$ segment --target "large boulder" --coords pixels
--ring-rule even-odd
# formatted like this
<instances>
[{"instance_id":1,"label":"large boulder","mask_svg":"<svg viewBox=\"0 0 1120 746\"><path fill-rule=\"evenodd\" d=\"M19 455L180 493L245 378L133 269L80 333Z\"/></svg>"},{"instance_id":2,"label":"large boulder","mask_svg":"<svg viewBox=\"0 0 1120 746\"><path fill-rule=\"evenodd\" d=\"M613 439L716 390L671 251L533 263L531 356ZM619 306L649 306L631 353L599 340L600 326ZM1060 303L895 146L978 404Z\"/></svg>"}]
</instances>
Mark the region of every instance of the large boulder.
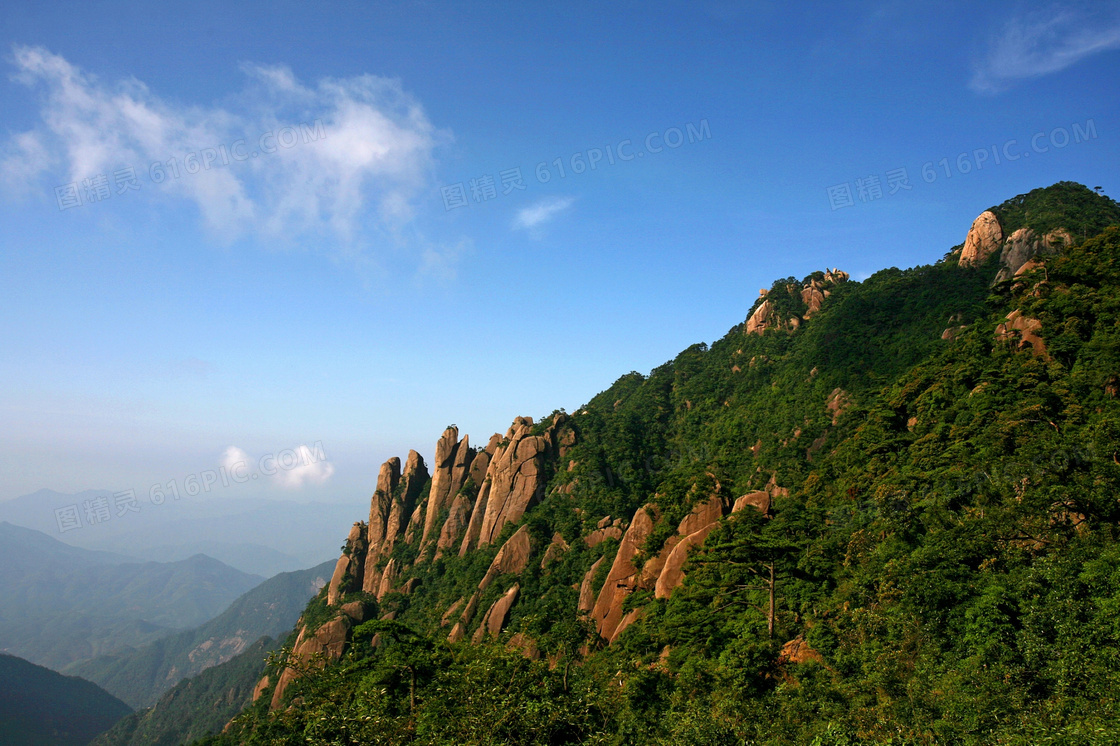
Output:
<instances>
[{"instance_id":1,"label":"large boulder","mask_svg":"<svg viewBox=\"0 0 1120 746\"><path fill-rule=\"evenodd\" d=\"M1003 231L997 216L990 210L982 213L974 220L967 235L958 263L962 267L968 267L982 264L986 259L999 249L1003 241Z\"/></svg>"}]
</instances>

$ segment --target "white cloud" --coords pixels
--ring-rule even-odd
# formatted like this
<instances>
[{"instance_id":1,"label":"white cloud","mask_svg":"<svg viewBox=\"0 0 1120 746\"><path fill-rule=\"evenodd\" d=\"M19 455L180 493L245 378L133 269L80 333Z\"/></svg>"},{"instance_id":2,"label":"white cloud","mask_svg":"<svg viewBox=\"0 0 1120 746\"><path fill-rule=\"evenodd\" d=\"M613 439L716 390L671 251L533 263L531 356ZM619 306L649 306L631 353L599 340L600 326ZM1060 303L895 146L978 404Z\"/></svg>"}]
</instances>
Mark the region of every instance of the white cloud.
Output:
<instances>
[{"instance_id":1,"label":"white cloud","mask_svg":"<svg viewBox=\"0 0 1120 746\"><path fill-rule=\"evenodd\" d=\"M285 468L286 461L278 457L278 463L279 469L273 479L279 486L285 489L298 489L306 485L316 485L323 484L330 479L335 470L334 465L322 458L317 458L315 451L305 445L301 445L297 450L298 458L296 465L291 468ZM319 451L320 457L323 452Z\"/></svg>"},{"instance_id":2,"label":"white cloud","mask_svg":"<svg viewBox=\"0 0 1120 746\"><path fill-rule=\"evenodd\" d=\"M221 467L225 469L227 473L239 473L246 473L251 470L254 464L253 459L243 450L235 446L230 446L225 449L219 462Z\"/></svg>"},{"instance_id":3,"label":"white cloud","mask_svg":"<svg viewBox=\"0 0 1120 746\"><path fill-rule=\"evenodd\" d=\"M334 474L335 466L327 460L319 442L312 447L301 445L294 449L287 449L254 459L238 446L227 446L219 462L233 481L242 482L262 476L280 489L295 490L308 485L320 485L326 483Z\"/></svg>"},{"instance_id":4,"label":"white cloud","mask_svg":"<svg viewBox=\"0 0 1120 746\"><path fill-rule=\"evenodd\" d=\"M969 87L980 93L999 93L1018 80L1036 77L1060 71L1091 55L1120 47L1120 17L1111 11L1106 15L1095 16L1071 9L1067 9L1028 18L1016 18L1009 21L998 38L992 41L987 55L976 67Z\"/></svg>"},{"instance_id":5,"label":"white cloud","mask_svg":"<svg viewBox=\"0 0 1120 746\"><path fill-rule=\"evenodd\" d=\"M248 86L225 106L191 106L164 99L135 79L105 82L40 47L15 47L13 56L16 72L13 78L40 93L40 121L32 130L16 134L0 146L0 162L8 190L22 191L31 180L53 197L52 185L75 182L126 167L135 167L143 191L160 200L194 203L212 237L227 242L249 233L271 240L329 236L344 244L357 241L364 235L394 233L413 216L413 200L430 179L434 148L448 137L433 126L419 103L402 89L400 81L368 75L339 79L326 78L305 86L287 67L242 65ZM153 184L149 176L150 163L178 159L181 176ZM200 159L208 147L217 151L210 167L187 174L182 162L190 152ZM233 159L233 144L244 140L243 161ZM285 148L277 136L288 126L285 141L296 140Z\"/></svg>"},{"instance_id":6,"label":"white cloud","mask_svg":"<svg viewBox=\"0 0 1120 746\"><path fill-rule=\"evenodd\" d=\"M570 207L574 202L574 198L568 197L558 197L545 199L519 211L513 223L513 228L531 230L535 229L550 221Z\"/></svg>"}]
</instances>

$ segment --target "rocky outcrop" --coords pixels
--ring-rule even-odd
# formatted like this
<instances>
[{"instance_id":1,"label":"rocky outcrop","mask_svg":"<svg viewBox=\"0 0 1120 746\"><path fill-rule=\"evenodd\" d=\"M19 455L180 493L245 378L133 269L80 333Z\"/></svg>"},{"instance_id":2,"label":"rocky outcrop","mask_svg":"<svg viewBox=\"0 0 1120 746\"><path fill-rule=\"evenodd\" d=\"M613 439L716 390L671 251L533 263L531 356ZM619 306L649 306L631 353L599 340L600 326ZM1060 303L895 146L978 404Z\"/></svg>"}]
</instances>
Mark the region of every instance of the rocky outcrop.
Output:
<instances>
[{"instance_id":1,"label":"rocky outcrop","mask_svg":"<svg viewBox=\"0 0 1120 746\"><path fill-rule=\"evenodd\" d=\"M492 483L489 474L489 469L494 457L502 443L501 435L493 434L485 450L476 456L470 474L470 479L480 486L475 500L465 534L460 545L459 556L464 556L478 545L484 519L488 503Z\"/></svg>"},{"instance_id":2,"label":"rocky outcrop","mask_svg":"<svg viewBox=\"0 0 1120 746\"><path fill-rule=\"evenodd\" d=\"M599 568L605 560L606 556L601 556L596 560L585 574L580 585L579 590L578 610L581 612L590 612L594 609L596 600L593 584L594 577Z\"/></svg>"},{"instance_id":3,"label":"rocky outcrop","mask_svg":"<svg viewBox=\"0 0 1120 746\"><path fill-rule=\"evenodd\" d=\"M987 258L1000 249L1003 239L1003 231L997 216L989 210L982 213L973 221L960 254L958 265L962 267L976 266L985 262Z\"/></svg>"},{"instance_id":4,"label":"rocky outcrop","mask_svg":"<svg viewBox=\"0 0 1120 746\"><path fill-rule=\"evenodd\" d=\"M466 630L474 616L482 596L494 580L503 574L519 574L527 567L532 551L532 542L528 527L523 525L505 542L492 561L486 573L465 606L458 621L449 636L449 640L453 642L465 636Z\"/></svg>"},{"instance_id":5,"label":"rocky outcrop","mask_svg":"<svg viewBox=\"0 0 1120 746\"><path fill-rule=\"evenodd\" d=\"M1053 229L1040 238L1032 229L1024 227L1017 230L1008 238L1003 247L1000 257L1001 268L994 281L997 283L1013 279L1022 267L1038 257L1054 254L1074 243L1072 236L1066 229Z\"/></svg>"},{"instance_id":6,"label":"rocky outcrop","mask_svg":"<svg viewBox=\"0 0 1120 746\"><path fill-rule=\"evenodd\" d=\"M338 560L328 588L328 605L334 606L338 603L342 595L348 592L362 589L363 583L364 557L366 553L365 538L367 531L367 525L360 522L355 522L348 536L343 553Z\"/></svg>"},{"instance_id":7,"label":"rocky outcrop","mask_svg":"<svg viewBox=\"0 0 1120 746\"><path fill-rule=\"evenodd\" d=\"M449 509L466 481L470 465L476 453L469 447L469 435L458 441L458 427L452 426L446 429L437 443L421 541L421 547L426 546L430 540L435 540L436 522L445 509Z\"/></svg>"},{"instance_id":8,"label":"rocky outcrop","mask_svg":"<svg viewBox=\"0 0 1120 746\"><path fill-rule=\"evenodd\" d=\"M545 436L532 436L533 420L527 417L519 417L514 422L496 452L488 468L487 479L489 486L485 511L479 530L477 546L491 544L507 522L519 520L528 508L541 499L545 480L544 459L550 444Z\"/></svg>"},{"instance_id":9,"label":"rocky outcrop","mask_svg":"<svg viewBox=\"0 0 1120 746\"><path fill-rule=\"evenodd\" d=\"M804 308L800 315L782 316L778 311L769 291L761 290L759 296L764 299L755 308L747 320L745 326L745 334L761 334L769 329L784 329L790 331L797 329L805 321L820 311L826 298L831 295L832 287L849 279L848 273L835 269L828 269L823 273L817 273L809 278L799 287L794 284L787 285L785 289L790 295L799 298Z\"/></svg>"},{"instance_id":10,"label":"rocky outcrop","mask_svg":"<svg viewBox=\"0 0 1120 746\"><path fill-rule=\"evenodd\" d=\"M1019 350L1030 349L1034 355L1050 360L1044 341L1039 334L1042 328L1041 322L1037 319L1024 316L1018 308L1008 314L1005 321L997 326L995 336L998 341L1011 342L1016 344Z\"/></svg>"},{"instance_id":11,"label":"rocky outcrop","mask_svg":"<svg viewBox=\"0 0 1120 746\"><path fill-rule=\"evenodd\" d=\"M402 539L413 517L418 499L430 477L423 459L416 451L410 451L403 473L401 471L399 458L393 457L384 463L379 472L377 486L371 499L370 516L367 532L367 546L363 563L363 575L362 590L377 595L382 584L382 572L379 568L383 567L395 544Z\"/></svg>"},{"instance_id":12,"label":"rocky outcrop","mask_svg":"<svg viewBox=\"0 0 1120 746\"><path fill-rule=\"evenodd\" d=\"M678 525L676 541L667 542L659 554L660 566L654 589L656 598L667 598L684 580L683 566L691 548L701 545L711 531L715 529L727 511L728 506L722 497L717 494L696 505L690 513Z\"/></svg>"},{"instance_id":13,"label":"rocky outcrop","mask_svg":"<svg viewBox=\"0 0 1120 746\"><path fill-rule=\"evenodd\" d=\"M609 642L613 642L621 631L619 628L623 618L622 607L623 602L637 586L636 580L638 573L633 561L655 525L656 507L651 504L637 510L623 538L591 614L600 635Z\"/></svg>"},{"instance_id":14,"label":"rocky outcrop","mask_svg":"<svg viewBox=\"0 0 1120 746\"><path fill-rule=\"evenodd\" d=\"M851 404L848 394L842 389L836 387L830 394L826 401L826 409L832 414L832 424L836 425L840 417L843 413Z\"/></svg>"},{"instance_id":15,"label":"rocky outcrop","mask_svg":"<svg viewBox=\"0 0 1120 746\"><path fill-rule=\"evenodd\" d=\"M497 637L504 626L510 610L517 598L520 588L519 584L515 584L490 607L472 638L472 642L477 643L481 642L486 636Z\"/></svg>"},{"instance_id":16,"label":"rocky outcrop","mask_svg":"<svg viewBox=\"0 0 1120 746\"><path fill-rule=\"evenodd\" d=\"M290 661L292 665L286 666L279 677L270 704L270 709L275 710L280 707L285 690L299 674L298 669L310 665L320 668L328 662L338 660L341 656L348 641L351 624L351 618L344 614L340 615L322 625L311 634L306 627L301 627L292 649ZM263 691L261 684L267 685L263 679L257 686Z\"/></svg>"},{"instance_id":17,"label":"rocky outcrop","mask_svg":"<svg viewBox=\"0 0 1120 746\"><path fill-rule=\"evenodd\" d=\"M550 543L545 552L540 565L541 569L545 569L551 564L558 561L569 551L570 547L561 534L555 532Z\"/></svg>"},{"instance_id":18,"label":"rocky outcrop","mask_svg":"<svg viewBox=\"0 0 1120 746\"><path fill-rule=\"evenodd\" d=\"M757 491L742 496L736 499L732 508L732 513L738 512L749 507L753 508L764 514L769 514L771 503L771 496L769 492L765 491Z\"/></svg>"}]
</instances>

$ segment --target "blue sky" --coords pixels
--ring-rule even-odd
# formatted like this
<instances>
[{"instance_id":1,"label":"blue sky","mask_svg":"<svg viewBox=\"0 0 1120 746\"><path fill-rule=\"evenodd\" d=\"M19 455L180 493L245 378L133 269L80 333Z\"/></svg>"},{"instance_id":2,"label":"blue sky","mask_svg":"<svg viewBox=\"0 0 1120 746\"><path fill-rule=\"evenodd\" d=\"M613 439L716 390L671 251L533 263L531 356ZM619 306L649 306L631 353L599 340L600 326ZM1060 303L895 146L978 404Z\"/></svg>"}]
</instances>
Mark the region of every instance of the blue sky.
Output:
<instances>
[{"instance_id":1,"label":"blue sky","mask_svg":"<svg viewBox=\"0 0 1120 746\"><path fill-rule=\"evenodd\" d=\"M1114 5L1055 3L685 3L568 4L514 3L203 3L171 10L138 3L8 3L0 33L0 498L48 489L137 488L215 468L232 454L262 455L319 443L328 459L241 490L291 499L361 499L370 494L380 462L414 447L427 456L449 422L483 442L518 415L573 409L631 369L646 372L696 341L713 341L742 320L759 290L777 278L835 266L862 278L882 267L931 263L960 241L978 212L1013 195L1065 179L1118 192L1120 16ZM501 183L519 168L523 189Z\"/></svg>"}]
</instances>

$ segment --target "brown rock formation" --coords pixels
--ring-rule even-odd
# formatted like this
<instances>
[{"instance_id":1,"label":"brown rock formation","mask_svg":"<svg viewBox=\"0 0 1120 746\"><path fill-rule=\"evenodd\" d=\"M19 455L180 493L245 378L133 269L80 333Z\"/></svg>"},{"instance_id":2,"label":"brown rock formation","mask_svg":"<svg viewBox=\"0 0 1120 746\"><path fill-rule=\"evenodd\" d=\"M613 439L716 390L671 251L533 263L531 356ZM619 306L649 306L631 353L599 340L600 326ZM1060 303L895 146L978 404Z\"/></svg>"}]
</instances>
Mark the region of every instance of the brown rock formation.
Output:
<instances>
[{"instance_id":1,"label":"brown rock formation","mask_svg":"<svg viewBox=\"0 0 1120 746\"><path fill-rule=\"evenodd\" d=\"M617 636L619 626L622 619L622 604L625 599L636 587L637 570L632 562L654 526L654 518L649 514L657 508L651 505L638 509L625 535L591 614L591 618L597 625L600 636L612 643Z\"/></svg>"},{"instance_id":2,"label":"brown rock formation","mask_svg":"<svg viewBox=\"0 0 1120 746\"><path fill-rule=\"evenodd\" d=\"M1003 232L997 216L992 211L985 211L974 220L967 235L958 264L962 267L975 266L981 264L992 254L999 249L1003 239Z\"/></svg>"},{"instance_id":3,"label":"brown rock formation","mask_svg":"<svg viewBox=\"0 0 1120 746\"><path fill-rule=\"evenodd\" d=\"M440 532L434 559L438 559L459 542L468 525L471 514L472 506L470 498L463 494L457 494L451 504L447 518Z\"/></svg>"},{"instance_id":4,"label":"brown rock formation","mask_svg":"<svg viewBox=\"0 0 1120 746\"><path fill-rule=\"evenodd\" d=\"M459 611L466 601L466 598L460 598L452 604L442 616L441 619L441 627L446 627Z\"/></svg>"},{"instance_id":5,"label":"brown rock formation","mask_svg":"<svg viewBox=\"0 0 1120 746\"><path fill-rule=\"evenodd\" d=\"M745 334L760 334L769 329L784 329L792 331L798 329L802 323L820 311L826 298L830 296L832 287L849 279L848 273L835 269L826 269L822 279L811 278L799 288L795 285L787 285L786 290L789 294L800 299L805 306L805 310L800 316L795 315L782 319L777 312L768 292L760 292L760 297L764 299L754 310L746 321Z\"/></svg>"},{"instance_id":6,"label":"brown rock formation","mask_svg":"<svg viewBox=\"0 0 1120 746\"><path fill-rule=\"evenodd\" d=\"M366 523L356 522L352 527L346 541L345 548L337 563L328 588L328 605L336 605L343 594L361 589L363 585L364 558L366 553L365 538L367 531Z\"/></svg>"},{"instance_id":7,"label":"brown rock formation","mask_svg":"<svg viewBox=\"0 0 1120 746\"><path fill-rule=\"evenodd\" d=\"M768 514L770 509L771 499L769 492L763 491L757 491L740 497L735 501L731 512L735 513L748 507L752 507L764 514Z\"/></svg>"},{"instance_id":8,"label":"brown rock formation","mask_svg":"<svg viewBox=\"0 0 1120 746\"><path fill-rule=\"evenodd\" d=\"M994 282L1000 282L1013 279L1022 267L1040 255L1055 253L1067 247L1073 243L1072 235L1066 230L1062 228L1052 230L1040 238L1032 229L1024 227L1015 231L1006 241L1000 256L1001 268Z\"/></svg>"},{"instance_id":9,"label":"brown rock formation","mask_svg":"<svg viewBox=\"0 0 1120 746\"><path fill-rule=\"evenodd\" d=\"M848 393L839 388L835 388L826 400L826 408L832 413L832 424L836 425L838 420L841 415L851 404Z\"/></svg>"},{"instance_id":10,"label":"brown rock formation","mask_svg":"<svg viewBox=\"0 0 1120 746\"><path fill-rule=\"evenodd\" d=\"M1023 316L1021 310L1017 309L1008 314L1005 321L997 326L995 334L997 340L1004 341L1017 342L1017 349L1030 349L1033 354L1048 360L1050 359L1043 340L1039 335L1043 324L1037 319Z\"/></svg>"},{"instance_id":11,"label":"brown rock formation","mask_svg":"<svg viewBox=\"0 0 1120 746\"><path fill-rule=\"evenodd\" d=\"M381 576L380 583L376 592L376 597L379 601L387 594L392 591L393 586L396 581L400 571L396 559L391 558L388 562Z\"/></svg>"},{"instance_id":12,"label":"brown rock formation","mask_svg":"<svg viewBox=\"0 0 1120 746\"><path fill-rule=\"evenodd\" d=\"M563 556L570 548L568 544L560 533L554 533L552 539L543 556L540 566L542 570L552 563L560 560Z\"/></svg>"},{"instance_id":13,"label":"brown rock formation","mask_svg":"<svg viewBox=\"0 0 1120 746\"><path fill-rule=\"evenodd\" d=\"M593 610L596 600L593 585L593 581L595 574L606 558L602 556L594 562L591 567L585 574L580 585L579 592L578 610L582 612L589 612Z\"/></svg>"},{"instance_id":14,"label":"brown rock formation","mask_svg":"<svg viewBox=\"0 0 1120 746\"><path fill-rule=\"evenodd\" d=\"M789 663L796 664L806 663L811 661L816 662L823 663L823 658L817 650L813 649L800 635L798 637L783 644L779 654L778 663L783 664Z\"/></svg>"},{"instance_id":15,"label":"brown rock formation","mask_svg":"<svg viewBox=\"0 0 1120 746\"><path fill-rule=\"evenodd\" d=\"M256 702L264 692L270 685L270 678L267 674L255 685L251 702Z\"/></svg>"},{"instance_id":16,"label":"brown rock formation","mask_svg":"<svg viewBox=\"0 0 1120 746\"><path fill-rule=\"evenodd\" d=\"M498 637L505 623L511 608L516 600L519 593L520 584L515 584L500 598L495 602L487 612L472 638L472 642L479 643L488 635L492 637Z\"/></svg>"},{"instance_id":17,"label":"brown rock formation","mask_svg":"<svg viewBox=\"0 0 1120 746\"><path fill-rule=\"evenodd\" d=\"M622 528L615 526L608 526L601 528L597 528L587 535L584 540L588 547L594 547L609 538L621 539L623 535Z\"/></svg>"},{"instance_id":18,"label":"brown rock formation","mask_svg":"<svg viewBox=\"0 0 1120 746\"><path fill-rule=\"evenodd\" d=\"M668 542L658 555L659 570L654 588L656 598L667 598L684 580L683 566L689 551L692 547L701 545L711 531L718 526L720 520L727 511L727 503L717 494L698 504L694 508L679 524L677 532L678 540ZM647 568L643 567L643 576Z\"/></svg>"},{"instance_id":19,"label":"brown rock formation","mask_svg":"<svg viewBox=\"0 0 1120 746\"><path fill-rule=\"evenodd\" d=\"M329 661L337 660L341 657L348 639L351 621L348 616L341 614L323 625L309 635L306 627L301 627L292 651L292 661L299 666L313 664L320 667ZM277 682L269 708L275 711L281 705L283 694L289 684L299 675L295 666L289 666L283 670Z\"/></svg>"},{"instance_id":20,"label":"brown rock formation","mask_svg":"<svg viewBox=\"0 0 1120 746\"><path fill-rule=\"evenodd\" d=\"M501 435L493 434L486 448L476 456L471 468L470 477L479 487L479 491L474 503L468 524L459 549L459 557L464 556L478 545L484 519L488 503L491 486L491 481L489 475L489 468L502 441Z\"/></svg>"},{"instance_id":21,"label":"brown rock formation","mask_svg":"<svg viewBox=\"0 0 1120 746\"><path fill-rule=\"evenodd\" d=\"M499 446L488 468L487 480L490 484L484 516L479 530L478 545L486 545L492 543L506 522L519 520L528 508L540 499L544 484L543 462L549 444L544 436L533 436L531 432L533 424L531 418L518 417L507 433L505 445Z\"/></svg>"},{"instance_id":22,"label":"brown rock formation","mask_svg":"<svg viewBox=\"0 0 1120 746\"><path fill-rule=\"evenodd\" d=\"M494 558L478 587L467 602L459 620L448 639L453 642L462 638L476 611L482 595L496 578L507 573L516 574L521 573L526 567L532 551L531 538L527 526L521 526L503 545Z\"/></svg>"},{"instance_id":23,"label":"brown rock formation","mask_svg":"<svg viewBox=\"0 0 1120 746\"><path fill-rule=\"evenodd\" d=\"M446 429L437 443L423 530L421 538L421 546L426 545L430 539L435 539L436 521L444 509L449 508L466 481L470 465L476 452L469 447L469 436L464 436L463 441L458 441L458 429L453 426Z\"/></svg>"},{"instance_id":24,"label":"brown rock formation","mask_svg":"<svg viewBox=\"0 0 1120 746\"><path fill-rule=\"evenodd\" d=\"M757 306L746 322L746 332L748 335L753 334L760 334L767 329L775 325L776 314L774 312L773 307L769 299L767 299Z\"/></svg>"}]
</instances>

